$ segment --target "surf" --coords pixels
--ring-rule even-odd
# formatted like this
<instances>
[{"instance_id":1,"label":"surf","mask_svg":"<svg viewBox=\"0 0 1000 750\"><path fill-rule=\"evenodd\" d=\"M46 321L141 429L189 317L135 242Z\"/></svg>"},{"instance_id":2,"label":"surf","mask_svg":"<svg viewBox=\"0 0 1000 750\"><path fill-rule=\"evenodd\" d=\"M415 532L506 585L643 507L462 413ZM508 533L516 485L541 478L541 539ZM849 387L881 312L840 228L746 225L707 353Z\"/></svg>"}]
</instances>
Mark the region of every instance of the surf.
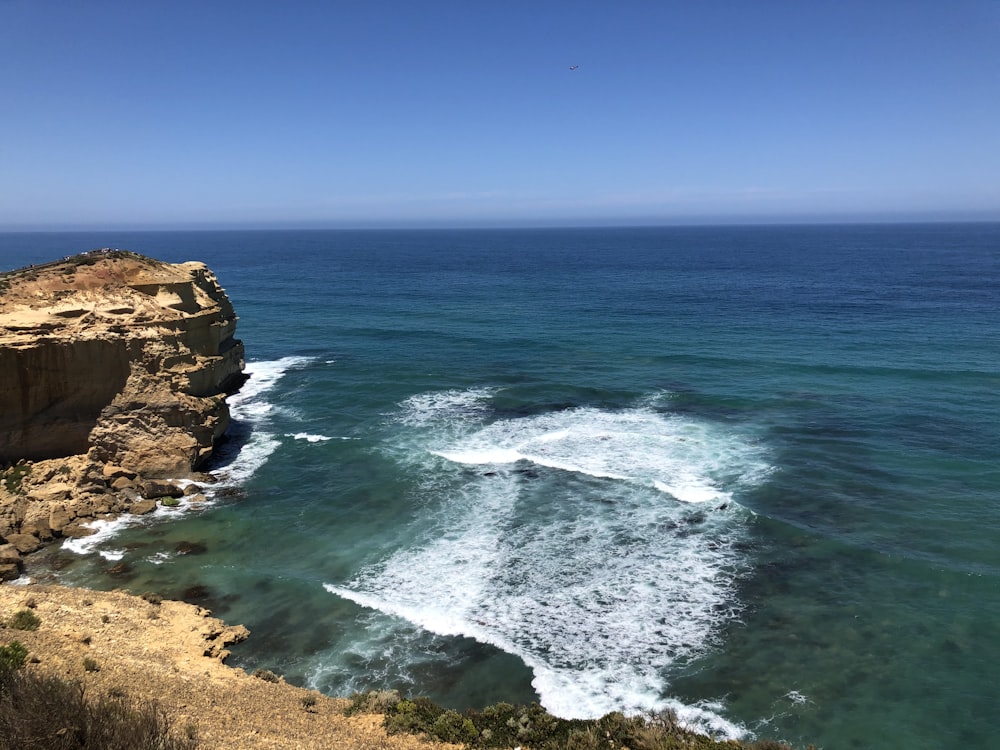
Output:
<instances>
[{"instance_id":1,"label":"surf","mask_svg":"<svg viewBox=\"0 0 1000 750\"><path fill-rule=\"evenodd\" d=\"M415 474L415 499L423 511L412 527L412 543L359 570L350 580L325 583L327 591L364 607L400 618L441 636L466 636L519 657L532 671L541 704L564 718L593 718L615 710L634 712L672 707L690 722L718 734L737 737L742 731L708 708L684 706L669 696L669 672L694 660L718 644L720 627L741 612L734 586L746 563L737 543L744 537L747 513L734 498L767 475L769 468L762 446L731 428L653 408L647 400L619 409L580 406L506 417L491 406L496 389L475 388L417 395L404 401L391 418L400 429L388 452Z\"/></svg>"}]
</instances>

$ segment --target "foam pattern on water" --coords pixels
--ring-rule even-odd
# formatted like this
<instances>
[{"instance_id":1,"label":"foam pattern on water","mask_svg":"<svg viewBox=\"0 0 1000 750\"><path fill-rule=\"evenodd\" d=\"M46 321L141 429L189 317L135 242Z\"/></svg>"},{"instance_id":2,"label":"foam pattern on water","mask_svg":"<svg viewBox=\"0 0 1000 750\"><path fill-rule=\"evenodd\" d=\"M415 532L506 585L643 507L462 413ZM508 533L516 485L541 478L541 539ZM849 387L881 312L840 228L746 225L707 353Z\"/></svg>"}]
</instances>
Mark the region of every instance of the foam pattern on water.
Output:
<instances>
[{"instance_id":1,"label":"foam pattern on water","mask_svg":"<svg viewBox=\"0 0 1000 750\"><path fill-rule=\"evenodd\" d=\"M235 486L245 483L262 466L280 445L280 441L270 429L269 415L274 409L274 403L267 397L287 371L305 366L311 362L311 358L290 356L271 361L248 363L245 370L250 377L239 392L227 398L230 408L231 422L228 434L232 437L231 443L222 445L217 452L218 467L211 472L223 486Z\"/></svg>"},{"instance_id":2,"label":"foam pattern on water","mask_svg":"<svg viewBox=\"0 0 1000 750\"><path fill-rule=\"evenodd\" d=\"M361 605L404 618L436 634L468 636L518 656L534 671L534 685L547 709L563 717L596 717L613 710L637 711L671 706L692 724L733 737L741 731L707 708L681 706L668 698L669 669L698 657L715 643L720 624L740 613L733 586L744 562L734 543L742 537L745 512L732 501L734 494L766 473L767 465L759 447L717 425L663 414L645 406L615 411L584 407L491 422L488 389L422 395L404 402L398 421L412 429L390 453L404 455L421 478L416 494L426 510L413 530L414 542L342 583L326 585L328 590Z\"/></svg>"}]
</instances>

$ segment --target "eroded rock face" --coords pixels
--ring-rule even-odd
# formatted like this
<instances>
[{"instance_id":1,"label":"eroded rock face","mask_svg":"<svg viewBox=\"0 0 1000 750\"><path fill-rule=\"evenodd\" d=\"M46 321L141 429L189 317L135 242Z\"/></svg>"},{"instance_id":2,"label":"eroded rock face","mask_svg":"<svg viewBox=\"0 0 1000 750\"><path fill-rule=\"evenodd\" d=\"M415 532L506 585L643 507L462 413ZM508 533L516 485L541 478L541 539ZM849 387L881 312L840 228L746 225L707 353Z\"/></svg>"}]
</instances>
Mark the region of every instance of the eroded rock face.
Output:
<instances>
[{"instance_id":1,"label":"eroded rock face","mask_svg":"<svg viewBox=\"0 0 1000 750\"><path fill-rule=\"evenodd\" d=\"M123 251L94 251L58 262L0 275L0 464L87 454L94 463L117 465L146 478L182 476L204 464L229 422L224 396L243 384L244 349L234 336L237 320L233 307L211 271L202 263L169 264Z\"/></svg>"}]
</instances>

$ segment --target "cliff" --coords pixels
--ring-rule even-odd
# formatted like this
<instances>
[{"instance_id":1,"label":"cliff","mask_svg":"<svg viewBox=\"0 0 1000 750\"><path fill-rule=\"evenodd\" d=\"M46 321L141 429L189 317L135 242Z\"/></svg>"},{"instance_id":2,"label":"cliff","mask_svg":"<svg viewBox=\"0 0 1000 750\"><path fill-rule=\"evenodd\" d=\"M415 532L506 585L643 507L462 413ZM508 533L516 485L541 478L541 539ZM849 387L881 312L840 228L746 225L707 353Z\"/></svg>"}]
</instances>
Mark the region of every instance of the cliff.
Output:
<instances>
[{"instance_id":1,"label":"cliff","mask_svg":"<svg viewBox=\"0 0 1000 750\"><path fill-rule=\"evenodd\" d=\"M73 520L120 512L141 499L139 492L150 487L147 480L184 477L203 466L230 422L225 397L243 384L244 349L234 336L237 318L232 305L210 270L203 263L168 264L130 252L100 250L0 275L0 466L20 465L6 469L0 488L0 536L32 535L42 541L60 535Z\"/></svg>"}]
</instances>

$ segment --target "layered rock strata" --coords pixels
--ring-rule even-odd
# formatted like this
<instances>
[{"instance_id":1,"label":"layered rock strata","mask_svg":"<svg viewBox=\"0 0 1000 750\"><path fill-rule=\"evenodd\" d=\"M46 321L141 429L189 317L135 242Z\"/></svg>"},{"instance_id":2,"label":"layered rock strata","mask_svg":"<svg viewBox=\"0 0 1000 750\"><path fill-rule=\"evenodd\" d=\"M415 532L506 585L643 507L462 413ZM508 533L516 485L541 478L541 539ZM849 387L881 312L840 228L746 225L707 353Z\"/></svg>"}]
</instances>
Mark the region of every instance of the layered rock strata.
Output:
<instances>
[{"instance_id":1,"label":"layered rock strata","mask_svg":"<svg viewBox=\"0 0 1000 750\"><path fill-rule=\"evenodd\" d=\"M6 466L0 484L0 538L22 551L37 543L73 531L73 521L120 512L161 493L150 480L185 477L204 466L230 422L225 397L243 384L244 350L235 333L237 318L232 305L210 270L200 262L170 264L125 251L100 250L0 275L0 466Z\"/></svg>"}]
</instances>

